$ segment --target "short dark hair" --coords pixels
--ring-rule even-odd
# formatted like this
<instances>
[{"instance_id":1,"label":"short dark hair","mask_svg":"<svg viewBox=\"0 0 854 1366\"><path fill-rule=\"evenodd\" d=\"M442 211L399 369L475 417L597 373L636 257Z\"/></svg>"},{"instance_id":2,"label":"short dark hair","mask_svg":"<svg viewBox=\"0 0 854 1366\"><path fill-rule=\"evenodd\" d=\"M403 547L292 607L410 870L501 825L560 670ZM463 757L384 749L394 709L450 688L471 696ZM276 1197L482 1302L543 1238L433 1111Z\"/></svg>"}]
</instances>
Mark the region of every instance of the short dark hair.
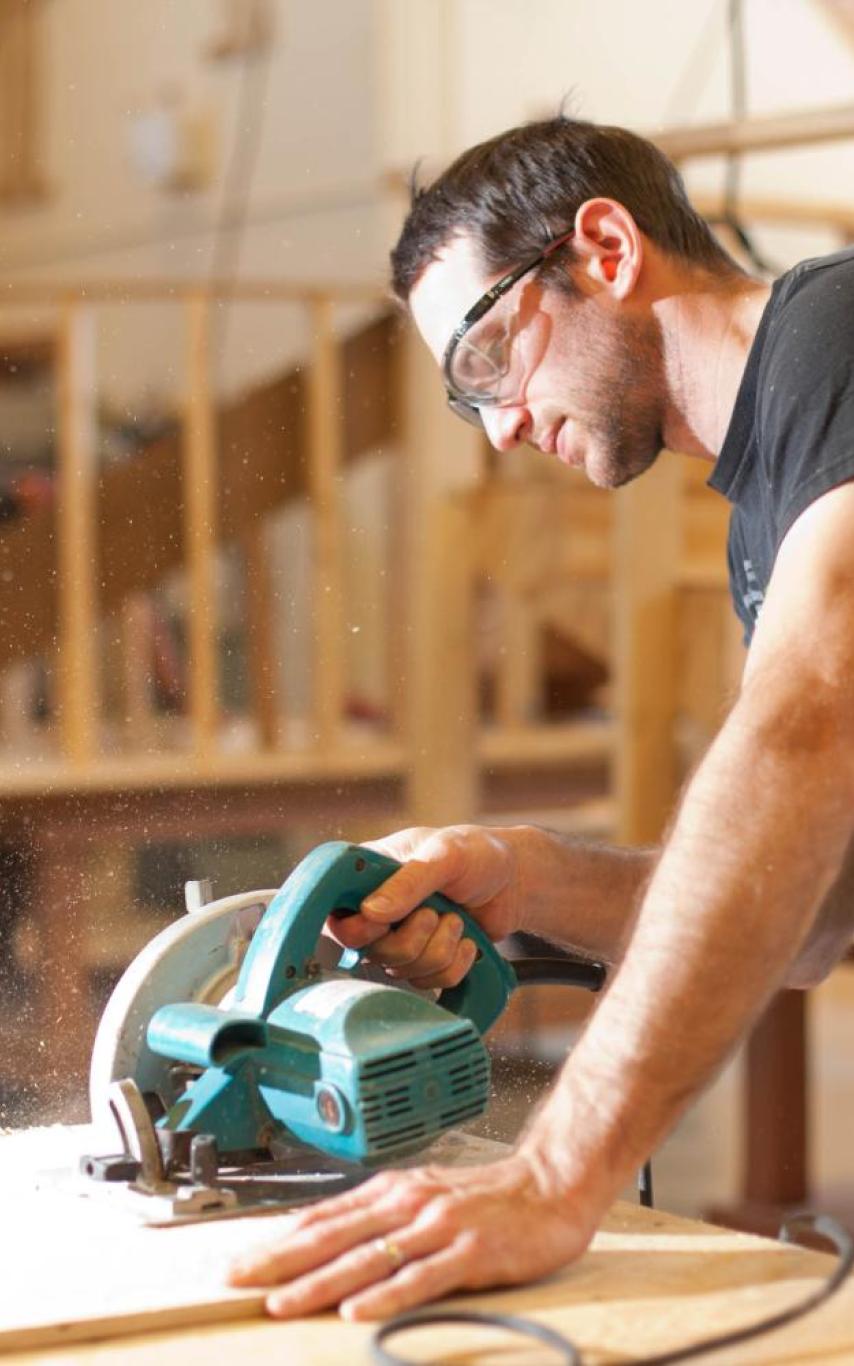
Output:
<instances>
[{"instance_id":1,"label":"short dark hair","mask_svg":"<svg viewBox=\"0 0 854 1366\"><path fill-rule=\"evenodd\" d=\"M560 116L514 128L466 151L426 189L413 186L410 210L391 258L393 291L404 304L423 271L453 236L462 231L471 232L479 242L487 269L505 271L529 255L535 256L545 243L572 225L577 208L588 199L603 196L618 200L632 215L641 231L663 250L719 274L742 273L689 201L680 174L672 162L651 142L624 129ZM543 274L568 285L565 271L556 270L554 257L543 267ZM564 251L571 256L571 241Z\"/></svg>"}]
</instances>

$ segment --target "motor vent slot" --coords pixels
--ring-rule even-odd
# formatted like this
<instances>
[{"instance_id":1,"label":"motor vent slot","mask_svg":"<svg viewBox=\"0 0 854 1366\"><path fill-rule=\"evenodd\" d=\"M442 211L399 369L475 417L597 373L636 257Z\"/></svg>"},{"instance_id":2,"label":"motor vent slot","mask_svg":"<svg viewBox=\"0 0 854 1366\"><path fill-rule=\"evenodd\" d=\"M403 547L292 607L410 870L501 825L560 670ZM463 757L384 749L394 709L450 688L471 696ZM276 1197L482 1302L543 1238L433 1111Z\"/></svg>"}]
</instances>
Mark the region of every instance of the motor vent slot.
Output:
<instances>
[{"instance_id":1,"label":"motor vent slot","mask_svg":"<svg viewBox=\"0 0 854 1366\"><path fill-rule=\"evenodd\" d=\"M471 1025L465 1024L452 1035L410 1050L372 1059L360 1066L361 1108L368 1150L378 1152L423 1145L447 1128L482 1114L488 1100L490 1071L489 1060L480 1037Z\"/></svg>"},{"instance_id":2,"label":"motor vent slot","mask_svg":"<svg viewBox=\"0 0 854 1366\"><path fill-rule=\"evenodd\" d=\"M416 1066L416 1051L409 1050L371 1061L362 1065L361 1071L364 1078L389 1075L393 1073L410 1070Z\"/></svg>"}]
</instances>

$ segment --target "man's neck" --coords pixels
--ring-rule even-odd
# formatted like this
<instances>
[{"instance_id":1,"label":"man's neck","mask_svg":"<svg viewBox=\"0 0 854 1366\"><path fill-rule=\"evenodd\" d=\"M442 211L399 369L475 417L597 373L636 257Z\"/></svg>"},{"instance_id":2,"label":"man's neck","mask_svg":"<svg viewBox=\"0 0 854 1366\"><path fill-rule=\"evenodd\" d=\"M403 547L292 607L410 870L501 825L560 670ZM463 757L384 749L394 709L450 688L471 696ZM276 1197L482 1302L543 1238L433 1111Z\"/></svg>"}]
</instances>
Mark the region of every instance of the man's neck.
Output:
<instances>
[{"instance_id":1,"label":"man's neck","mask_svg":"<svg viewBox=\"0 0 854 1366\"><path fill-rule=\"evenodd\" d=\"M710 284L708 279L690 281L689 286L659 297L653 305L663 335L667 396L664 434L667 448L712 461L719 455L731 418L746 363L771 287L750 277L740 276Z\"/></svg>"}]
</instances>

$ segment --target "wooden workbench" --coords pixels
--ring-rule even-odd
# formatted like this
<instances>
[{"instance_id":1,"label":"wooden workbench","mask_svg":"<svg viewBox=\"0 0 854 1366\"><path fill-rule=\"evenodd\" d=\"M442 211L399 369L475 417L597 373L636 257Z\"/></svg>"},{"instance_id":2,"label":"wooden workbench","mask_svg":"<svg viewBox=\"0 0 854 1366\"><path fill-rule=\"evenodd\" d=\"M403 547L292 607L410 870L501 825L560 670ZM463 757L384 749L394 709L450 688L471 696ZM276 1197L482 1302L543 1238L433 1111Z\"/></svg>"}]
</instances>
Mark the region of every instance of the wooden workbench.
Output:
<instances>
[{"instance_id":1,"label":"wooden workbench","mask_svg":"<svg viewBox=\"0 0 854 1366\"><path fill-rule=\"evenodd\" d=\"M143 1228L56 1178L92 1143L87 1129L55 1128L8 1134L0 1139L0 1197L4 1230L0 1243L0 1353L5 1361L76 1366L204 1365L225 1361L325 1366L368 1363L371 1325L346 1324L330 1314L287 1324L264 1319L261 1293L228 1289L222 1283L224 1264L241 1249L273 1233L288 1216L230 1220L170 1229ZM699 1336L740 1325L801 1299L827 1271L830 1259L818 1254L618 1202L583 1260L542 1284L454 1301L458 1304L532 1316L572 1336L590 1363L630 1361ZM854 1363L854 1281L825 1307L784 1331L713 1358L720 1363ZM406 1350L415 1361L470 1363L544 1363L553 1358L524 1343L514 1352L510 1339L483 1330L431 1329L406 1339Z\"/></svg>"}]
</instances>

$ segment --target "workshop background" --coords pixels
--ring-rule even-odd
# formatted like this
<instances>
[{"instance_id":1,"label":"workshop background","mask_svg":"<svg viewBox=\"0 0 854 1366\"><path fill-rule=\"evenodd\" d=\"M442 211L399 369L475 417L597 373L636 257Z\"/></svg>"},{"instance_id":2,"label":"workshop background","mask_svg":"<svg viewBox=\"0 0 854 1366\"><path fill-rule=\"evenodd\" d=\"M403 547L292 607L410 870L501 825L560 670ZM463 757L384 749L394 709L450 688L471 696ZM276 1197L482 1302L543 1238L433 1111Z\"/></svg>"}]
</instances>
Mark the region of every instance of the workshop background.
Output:
<instances>
[{"instance_id":1,"label":"workshop background","mask_svg":"<svg viewBox=\"0 0 854 1366\"><path fill-rule=\"evenodd\" d=\"M528 821L621 841L652 841L736 689L743 652L728 600L725 566L726 507L703 486L708 471L665 456L639 484L609 495L528 450L500 458L446 412L436 369L387 298L385 261L405 209L411 166L427 177L470 143L559 108L651 134L679 161L693 196L731 246L770 274L854 239L854 4L846 0L656 0L598 6L563 0L0 0L0 1127L85 1119L85 1074L95 1023L111 985L135 951L183 909L184 881L210 878L214 895L278 884L301 854L325 838L365 839L407 824ZM820 990L778 1000L745 1059L736 1059L666 1147L656 1168L659 1201L673 1209L731 1215L854 1184L846 1140L854 1120L854 973L843 964ZM576 1035L589 1001L541 987L518 1000L493 1035L498 1086L487 1131L511 1137Z\"/></svg>"}]
</instances>

